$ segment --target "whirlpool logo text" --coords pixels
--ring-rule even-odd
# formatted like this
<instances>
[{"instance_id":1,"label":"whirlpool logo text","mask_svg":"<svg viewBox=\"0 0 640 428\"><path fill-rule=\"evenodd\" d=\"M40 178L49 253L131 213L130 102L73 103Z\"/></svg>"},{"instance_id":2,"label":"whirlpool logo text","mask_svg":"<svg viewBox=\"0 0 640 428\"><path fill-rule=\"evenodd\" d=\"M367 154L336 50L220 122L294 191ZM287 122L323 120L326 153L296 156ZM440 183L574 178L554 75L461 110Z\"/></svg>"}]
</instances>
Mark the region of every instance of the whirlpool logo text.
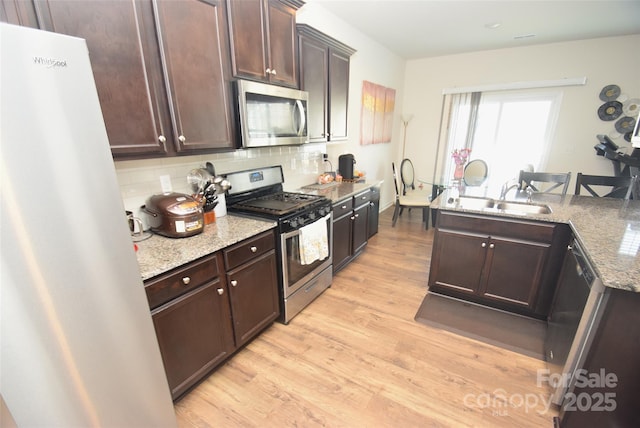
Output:
<instances>
[{"instance_id":1,"label":"whirlpool logo text","mask_svg":"<svg viewBox=\"0 0 640 428\"><path fill-rule=\"evenodd\" d=\"M35 57L34 56L33 60L35 64L42 65L48 68L62 68L67 67L67 63L66 60L60 60L51 58Z\"/></svg>"}]
</instances>

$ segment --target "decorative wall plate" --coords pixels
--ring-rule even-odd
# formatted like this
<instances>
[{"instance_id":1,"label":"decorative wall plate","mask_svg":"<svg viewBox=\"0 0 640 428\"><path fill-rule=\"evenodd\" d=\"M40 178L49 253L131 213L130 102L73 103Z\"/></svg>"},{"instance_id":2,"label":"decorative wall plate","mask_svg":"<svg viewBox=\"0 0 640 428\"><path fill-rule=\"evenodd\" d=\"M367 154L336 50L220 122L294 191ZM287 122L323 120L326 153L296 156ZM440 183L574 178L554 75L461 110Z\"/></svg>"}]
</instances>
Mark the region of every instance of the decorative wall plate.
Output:
<instances>
[{"instance_id":1,"label":"decorative wall plate","mask_svg":"<svg viewBox=\"0 0 640 428\"><path fill-rule=\"evenodd\" d=\"M640 99L636 98L633 98L623 102L623 111L625 115L633 117L636 117L640 111Z\"/></svg>"},{"instance_id":2,"label":"decorative wall plate","mask_svg":"<svg viewBox=\"0 0 640 428\"><path fill-rule=\"evenodd\" d=\"M613 101L617 99L621 92L620 88L618 85L612 84L613 85L608 85L603 88L600 93L599 98L603 101Z\"/></svg>"},{"instance_id":3,"label":"decorative wall plate","mask_svg":"<svg viewBox=\"0 0 640 428\"><path fill-rule=\"evenodd\" d=\"M616 121L615 126L616 130L621 133L624 134L633 131L635 124L635 118L627 116L625 116Z\"/></svg>"},{"instance_id":4,"label":"decorative wall plate","mask_svg":"<svg viewBox=\"0 0 640 428\"><path fill-rule=\"evenodd\" d=\"M617 119L622 113L622 103L615 101L608 101L601 105L598 109L598 115L602 121L611 121Z\"/></svg>"}]
</instances>

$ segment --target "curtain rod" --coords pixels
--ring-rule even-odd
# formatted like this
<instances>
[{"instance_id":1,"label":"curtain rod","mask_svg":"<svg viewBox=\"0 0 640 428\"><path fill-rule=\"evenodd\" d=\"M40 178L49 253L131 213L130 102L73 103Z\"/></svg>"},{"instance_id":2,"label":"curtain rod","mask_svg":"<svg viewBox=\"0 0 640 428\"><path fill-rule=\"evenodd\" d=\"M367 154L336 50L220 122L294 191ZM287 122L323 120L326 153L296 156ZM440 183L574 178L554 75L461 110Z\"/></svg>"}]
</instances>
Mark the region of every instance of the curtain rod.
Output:
<instances>
[{"instance_id":1,"label":"curtain rod","mask_svg":"<svg viewBox=\"0 0 640 428\"><path fill-rule=\"evenodd\" d=\"M462 87L444 88L442 92L443 95L454 94L478 92L497 91L505 90L524 89L543 88L565 86L580 86L586 84L587 78L585 77L579 77L575 78L566 78L554 80L530 81L516 82Z\"/></svg>"}]
</instances>

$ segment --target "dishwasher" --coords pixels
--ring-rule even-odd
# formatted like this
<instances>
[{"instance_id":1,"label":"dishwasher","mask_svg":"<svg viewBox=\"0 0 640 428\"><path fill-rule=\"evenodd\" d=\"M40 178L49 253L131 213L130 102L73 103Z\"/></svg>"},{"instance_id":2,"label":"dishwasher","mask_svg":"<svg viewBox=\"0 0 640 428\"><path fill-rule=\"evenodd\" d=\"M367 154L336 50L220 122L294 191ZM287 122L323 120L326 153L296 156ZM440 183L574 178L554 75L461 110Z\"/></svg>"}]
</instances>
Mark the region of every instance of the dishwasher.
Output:
<instances>
[{"instance_id":1,"label":"dishwasher","mask_svg":"<svg viewBox=\"0 0 640 428\"><path fill-rule=\"evenodd\" d=\"M568 247L560 278L549 317L544 349L551 382L554 392L552 398L553 403L560 406L567 394L572 391L576 376L576 371L582 368L588 350L605 306L606 296L602 282L596 275L578 241L574 238Z\"/></svg>"}]
</instances>

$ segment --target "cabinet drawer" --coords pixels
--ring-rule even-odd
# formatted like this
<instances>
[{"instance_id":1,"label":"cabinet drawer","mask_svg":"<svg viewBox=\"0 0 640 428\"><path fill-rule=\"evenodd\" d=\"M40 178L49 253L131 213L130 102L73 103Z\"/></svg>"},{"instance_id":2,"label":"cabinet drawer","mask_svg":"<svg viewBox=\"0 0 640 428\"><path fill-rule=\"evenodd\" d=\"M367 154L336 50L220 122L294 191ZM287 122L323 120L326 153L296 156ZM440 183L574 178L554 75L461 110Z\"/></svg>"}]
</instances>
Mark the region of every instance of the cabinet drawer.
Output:
<instances>
[{"instance_id":1,"label":"cabinet drawer","mask_svg":"<svg viewBox=\"0 0 640 428\"><path fill-rule=\"evenodd\" d=\"M348 198L337 203L333 205L333 216L334 220L339 218L346 214L351 212L353 208L353 198Z\"/></svg>"},{"instance_id":2,"label":"cabinet drawer","mask_svg":"<svg viewBox=\"0 0 640 428\"><path fill-rule=\"evenodd\" d=\"M248 239L225 250L224 251L225 264L227 269L232 269L256 257L265 253L274 248L274 236L273 231L269 231L255 237Z\"/></svg>"},{"instance_id":3,"label":"cabinet drawer","mask_svg":"<svg viewBox=\"0 0 640 428\"><path fill-rule=\"evenodd\" d=\"M437 227L443 229L449 229L465 231L492 236L499 237L499 236L538 242L550 243L553 239L554 231L557 225L554 223L537 223L530 221L506 218L502 217L499 219L482 216L476 216L468 214L440 210Z\"/></svg>"},{"instance_id":4,"label":"cabinet drawer","mask_svg":"<svg viewBox=\"0 0 640 428\"><path fill-rule=\"evenodd\" d=\"M219 275L219 270L217 256L215 254L205 257L198 261L193 262L173 270L168 273L156 277L145 282L145 288L150 307L153 309L211 280Z\"/></svg>"},{"instance_id":5,"label":"cabinet drawer","mask_svg":"<svg viewBox=\"0 0 640 428\"><path fill-rule=\"evenodd\" d=\"M371 201L371 191L372 190L368 189L367 190L362 192L358 194L353 197L354 203L354 207L356 208L368 203Z\"/></svg>"}]
</instances>

